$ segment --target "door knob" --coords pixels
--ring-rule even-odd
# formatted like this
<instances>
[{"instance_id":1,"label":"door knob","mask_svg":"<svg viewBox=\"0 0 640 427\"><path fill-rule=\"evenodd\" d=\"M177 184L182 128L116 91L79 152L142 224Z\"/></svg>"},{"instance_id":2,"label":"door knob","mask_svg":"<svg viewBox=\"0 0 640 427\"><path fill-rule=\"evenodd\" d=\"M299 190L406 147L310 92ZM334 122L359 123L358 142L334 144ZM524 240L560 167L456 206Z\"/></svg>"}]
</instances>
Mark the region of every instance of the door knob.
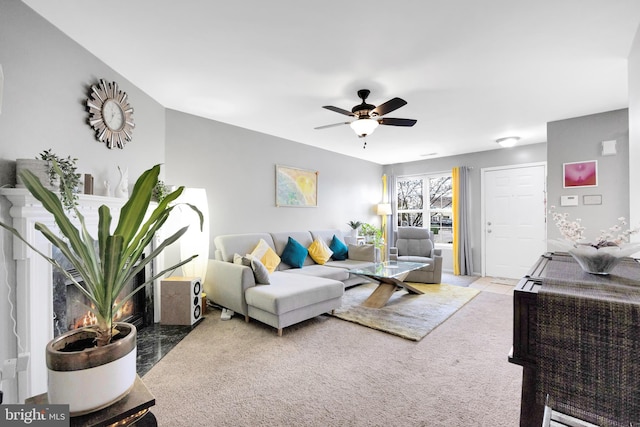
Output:
<instances>
[{"instance_id":1,"label":"door knob","mask_svg":"<svg viewBox=\"0 0 640 427\"><path fill-rule=\"evenodd\" d=\"M489 221L488 223L487 221L487 225L490 226L493 224Z\"/></svg>"},{"instance_id":2,"label":"door knob","mask_svg":"<svg viewBox=\"0 0 640 427\"><path fill-rule=\"evenodd\" d=\"M488 231L487 229L487 233L491 233L493 231L489 229Z\"/></svg>"}]
</instances>

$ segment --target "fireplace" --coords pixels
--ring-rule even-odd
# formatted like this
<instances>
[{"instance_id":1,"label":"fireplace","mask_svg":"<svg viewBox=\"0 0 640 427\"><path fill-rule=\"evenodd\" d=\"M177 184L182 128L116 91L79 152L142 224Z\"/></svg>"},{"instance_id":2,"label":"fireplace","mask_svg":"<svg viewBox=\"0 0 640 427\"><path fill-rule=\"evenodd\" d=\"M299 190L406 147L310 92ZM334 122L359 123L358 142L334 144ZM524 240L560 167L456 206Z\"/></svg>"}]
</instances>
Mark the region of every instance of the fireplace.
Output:
<instances>
[{"instance_id":1,"label":"fireplace","mask_svg":"<svg viewBox=\"0 0 640 427\"><path fill-rule=\"evenodd\" d=\"M54 273L50 264L18 239L13 239L13 258L16 264L16 329L23 352L31 354L27 370L18 374L17 390L19 402L47 391L47 373L45 357L45 347L54 336L54 291ZM52 256L54 251L49 241L33 228L36 222L42 223L55 232L57 228L52 217L25 188L1 188L0 195L8 199L11 204L9 211L14 227L39 251ZM107 205L111 210L114 224L118 219L120 210L126 201L125 199L80 194L78 209L83 216L89 233L96 237L99 218L98 210L101 205ZM153 284L146 285L144 291L145 307L143 316L145 323L152 324L160 319L160 298L153 298L160 295L160 279L156 279ZM145 267L145 278L153 277L154 273L163 269L164 259L162 254ZM64 286L65 304L66 306L67 290L76 286L66 284L63 275L62 281L58 280L56 295L60 293L59 286ZM153 240L152 247L157 243L157 239ZM59 319L62 325L68 322Z\"/></svg>"},{"instance_id":2,"label":"fireplace","mask_svg":"<svg viewBox=\"0 0 640 427\"><path fill-rule=\"evenodd\" d=\"M81 292L72 281L59 271L53 269L53 285L52 289L53 305L53 334L55 338L65 332L95 323L95 316L89 308L90 301ZM147 284L122 306L114 316L114 321L132 323L138 330L153 323L153 284ZM147 274L152 274L149 267L144 268L125 287L120 294L121 298L127 295L146 281ZM62 255L58 249L54 247L51 252L53 256L78 283L83 284L81 276L76 271Z\"/></svg>"}]
</instances>

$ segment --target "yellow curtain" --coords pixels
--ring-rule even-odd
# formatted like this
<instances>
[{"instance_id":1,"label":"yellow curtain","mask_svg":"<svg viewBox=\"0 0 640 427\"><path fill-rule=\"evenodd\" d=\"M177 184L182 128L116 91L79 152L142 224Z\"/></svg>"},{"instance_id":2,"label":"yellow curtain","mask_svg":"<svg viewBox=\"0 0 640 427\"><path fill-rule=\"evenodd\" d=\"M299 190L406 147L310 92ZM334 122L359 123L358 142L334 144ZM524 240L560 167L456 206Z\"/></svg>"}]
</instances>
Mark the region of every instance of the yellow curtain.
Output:
<instances>
[{"instance_id":1,"label":"yellow curtain","mask_svg":"<svg viewBox=\"0 0 640 427\"><path fill-rule=\"evenodd\" d=\"M381 221L382 233L383 243L384 241L383 249L381 255L381 261L386 261L386 248L388 244L387 239L387 216L382 214ZM387 177L385 173L382 177L383 191L382 203L386 203L388 195L387 194Z\"/></svg>"},{"instance_id":2,"label":"yellow curtain","mask_svg":"<svg viewBox=\"0 0 640 427\"><path fill-rule=\"evenodd\" d=\"M453 226L453 269L454 275L460 275L460 262L459 247L460 243L459 238L460 234L459 233L460 228L459 219L459 207L460 199L459 201L460 187L460 171L458 167L452 168L452 204Z\"/></svg>"}]
</instances>

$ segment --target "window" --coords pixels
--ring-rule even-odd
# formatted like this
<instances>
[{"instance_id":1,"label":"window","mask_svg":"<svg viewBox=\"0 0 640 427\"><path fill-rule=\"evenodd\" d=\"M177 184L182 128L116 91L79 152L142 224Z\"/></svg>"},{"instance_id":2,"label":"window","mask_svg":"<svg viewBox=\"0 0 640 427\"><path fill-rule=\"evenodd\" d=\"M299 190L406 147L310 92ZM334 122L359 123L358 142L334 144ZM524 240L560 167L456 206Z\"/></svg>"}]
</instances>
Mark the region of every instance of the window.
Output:
<instances>
[{"instance_id":1,"label":"window","mask_svg":"<svg viewBox=\"0 0 640 427\"><path fill-rule=\"evenodd\" d=\"M451 174L435 174L433 175L425 175L405 177L399 177L396 182L397 198L398 226L429 227L434 234L435 243L453 243L452 186L452 179ZM429 223L425 225L424 218L428 218Z\"/></svg>"}]
</instances>

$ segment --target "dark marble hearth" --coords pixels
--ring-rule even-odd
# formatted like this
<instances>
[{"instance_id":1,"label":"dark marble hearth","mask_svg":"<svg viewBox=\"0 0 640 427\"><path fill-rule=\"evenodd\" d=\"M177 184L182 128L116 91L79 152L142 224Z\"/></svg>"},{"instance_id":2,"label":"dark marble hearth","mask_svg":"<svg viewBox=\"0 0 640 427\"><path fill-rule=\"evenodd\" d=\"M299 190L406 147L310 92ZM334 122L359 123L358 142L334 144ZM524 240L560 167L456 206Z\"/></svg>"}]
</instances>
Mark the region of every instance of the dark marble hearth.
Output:
<instances>
[{"instance_id":1,"label":"dark marble hearth","mask_svg":"<svg viewBox=\"0 0 640 427\"><path fill-rule=\"evenodd\" d=\"M138 330L137 343L137 372L140 377L144 376L149 370L190 332L202 321L200 319L194 326L170 325L164 325L157 323L144 327Z\"/></svg>"}]
</instances>

